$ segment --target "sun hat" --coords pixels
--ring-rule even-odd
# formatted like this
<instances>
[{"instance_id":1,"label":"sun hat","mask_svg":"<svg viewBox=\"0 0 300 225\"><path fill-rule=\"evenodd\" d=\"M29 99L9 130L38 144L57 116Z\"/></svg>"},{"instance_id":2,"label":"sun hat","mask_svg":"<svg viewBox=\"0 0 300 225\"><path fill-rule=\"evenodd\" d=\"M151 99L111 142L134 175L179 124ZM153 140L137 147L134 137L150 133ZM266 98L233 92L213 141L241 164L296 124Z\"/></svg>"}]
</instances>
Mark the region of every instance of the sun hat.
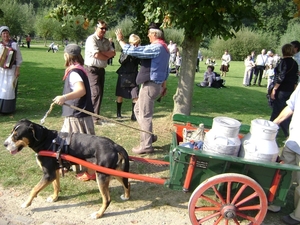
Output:
<instances>
[{"instance_id":1,"label":"sun hat","mask_svg":"<svg viewBox=\"0 0 300 225\"><path fill-rule=\"evenodd\" d=\"M66 46L64 52L65 52L70 55L74 55L74 56L82 54L81 53L81 48L76 44L70 44Z\"/></svg>"}]
</instances>

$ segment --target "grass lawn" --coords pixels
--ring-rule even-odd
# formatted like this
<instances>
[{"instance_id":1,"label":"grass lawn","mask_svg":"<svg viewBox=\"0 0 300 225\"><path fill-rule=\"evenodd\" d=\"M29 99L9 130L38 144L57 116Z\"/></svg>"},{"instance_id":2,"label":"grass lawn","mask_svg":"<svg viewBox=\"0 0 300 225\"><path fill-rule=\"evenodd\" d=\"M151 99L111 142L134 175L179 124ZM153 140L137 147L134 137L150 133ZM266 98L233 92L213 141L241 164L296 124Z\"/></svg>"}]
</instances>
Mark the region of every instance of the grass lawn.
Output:
<instances>
[{"instance_id":1,"label":"grass lawn","mask_svg":"<svg viewBox=\"0 0 300 225\"><path fill-rule=\"evenodd\" d=\"M24 117L39 124L48 110L53 98L62 93L63 85L64 63L62 47L58 53L47 52L48 47L32 45L30 49L21 48L23 59L18 89L17 110L13 115L0 115L1 129L0 140L2 144L16 122ZM226 88L221 89L192 87L194 91L193 98L192 115L213 118L219 116L224 116L234 118L249 126L252 120L258 118L269 119L271 112L266 99L266 80L261 81L264 87L244 87L242 83L244 72L244 62L232 62L226 78ZM41 173L35 162L35 153L28 148L22 150L19 154L12 156L2 146L2 154L0 158L0 185L18 187L23 187L28 192L40 178ZM159 139L155 144L156 153L148 156L154 158L161 158L168 153L171 140L173 101L173 95L176 90L178 79L174 74L170 74L167 86L168 90L167 95L160 103L157 102L155 107L154 130ZM101 111L102 115L111 119L116 119L115 89L117 77L116 71L119 66L118 59L119 53L113 60L113 66L107 66L104 96ZM96 133L110 138L125 147L132 156L131 149L139 143L139 132L117 124L113 126L96 127ZM99 196L98 191L93 191L98 187L93 183L81 183L74 178L74 173L68 173L64 179L68 182L62 182L62 189L65 195L78 196L75 198L87 198L94 199L95 195ZM60 130L63 122L60 106L55 106L43 124L50 129ZM130 121L131 109L131 100L124 100L122 114L127 117L121 122L132 127L139 128L137 123ZM132 170L137 173L154 173L158 170L150 165L133 165ZM200 67L200 72L196 74L195 84L202 81L206 67L202 61ZM278 142L281 147L283 136L280 131ZM219 72L220 61L217 61L216 72ZM88 190L82 194L83 184ZM47 196L51 188L47 188ZM167 167L164 172L168 173Z\"/></svg>"}]
</instances>

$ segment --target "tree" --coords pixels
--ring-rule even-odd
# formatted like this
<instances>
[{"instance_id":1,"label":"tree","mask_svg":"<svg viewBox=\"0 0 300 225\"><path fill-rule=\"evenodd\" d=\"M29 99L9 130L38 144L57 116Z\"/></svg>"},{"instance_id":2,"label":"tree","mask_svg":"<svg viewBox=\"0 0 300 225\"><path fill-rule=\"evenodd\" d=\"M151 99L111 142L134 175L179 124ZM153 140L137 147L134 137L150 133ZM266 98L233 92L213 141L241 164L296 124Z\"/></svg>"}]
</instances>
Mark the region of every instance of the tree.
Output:
<instances>
[{"instance_id":1,"label":"tree","mask_svg":"<svg viewBox=\"0 0 300 225\"><path fill-rule=\"evenodd\" d=\"M259 16L253 6L253 0L187 0L183 1L173 0L166 1L154 0L126 0L122 1L123 5L120 7L120 1L114 0L107 0L100 3L92 0L81 1L73 0L68 0L68 4L63 3L52 12L52 16L62 20L68 16L73 15L82 15L89 19L95 19L100 18L107 14L110 8L114 8L121 10L129 10L129 8L134 12L137 19L135 26L140 31L146 31L145 28L150 22L163 22L164 27L184 28L184 39L182 45L182 65L177 90L174 96L174 108L173 112L188 115L191 113L192 99L196 66L197 52L201 42L206 38L211 38L218 36L226 39L234 37L235 33L242 27L244 19L253 23L258 22ZM264 3L268 0L258 0L254 3ZM115 8L118 4L119 8Z\"/></svg>"},{"instance_id":2,"label":"tree","mask_svg":"<svg viewBox=\"0 0 300 225\"><path fill-rule=\"evenodd\" d=\"M286 30L288 25L288 21L292 19L296 11L296 6L293 1L279 0L275 1L271 0L267 0L267 2L264 2L256 3L254 7L260 17L261 25L260 27L254 26L257 29L265 33L273 34L279 40L282 34L283 35L284 34Z\"/></svg>"},{"instance_id":3,"label":"tree","mask_svg":"<svg viewBox=\"0 0 300 225\"><path fill-rule=\"evenodd\" d=\"M52 37L54 31L57 26L61 27L61 24L57 21L51 18L46 18L46 17L48 14L48 10L46 9L44 9L42 13L41 11L37 16L36 18L35 29L38 35L43 38L45 47L48 44L46 43L48 38Z\"/></svg>"},{"instance_id":4,"label":"tree","mask_svg":"<svg viewBox=\"0 0 300 225\"><path fill-rule=\"evenodd\" d=\"M35 15L33 8L31 4L24 4L24 5L17 3L14 0L13 2L9 0L3 0L0 6L0 9L3 13L3 17L0 17L0 24L9 26L11 35L21 35L25 34L32 33L34 32L32 24L34 24L35 19L34 15Z\"/></svg>"}]
</instances>

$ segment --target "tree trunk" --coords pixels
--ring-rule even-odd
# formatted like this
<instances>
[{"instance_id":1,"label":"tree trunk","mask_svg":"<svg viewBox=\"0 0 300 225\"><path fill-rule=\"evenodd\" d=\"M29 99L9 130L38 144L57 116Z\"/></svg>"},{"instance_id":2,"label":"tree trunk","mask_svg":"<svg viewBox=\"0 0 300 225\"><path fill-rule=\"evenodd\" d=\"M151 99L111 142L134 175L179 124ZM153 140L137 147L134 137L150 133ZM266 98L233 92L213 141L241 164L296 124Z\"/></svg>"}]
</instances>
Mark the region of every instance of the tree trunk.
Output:
<instances>
[{"instance_id":1,"label":"tree trunk","mask_svg":"<svg viewBox=\"0 0 300 225\"><path fill-rule=\"evenodd\" d=\"M193 90L195 86L194 82L195 78L196 67L197 55L200 43L199 38L195 37L189 37L185 36L182 46L182 61L178 83L177 91L173 97L174 102L174 106L173 113L178 114L190 115L191 111L192 103Z\"/></svg>"}]
</instances>

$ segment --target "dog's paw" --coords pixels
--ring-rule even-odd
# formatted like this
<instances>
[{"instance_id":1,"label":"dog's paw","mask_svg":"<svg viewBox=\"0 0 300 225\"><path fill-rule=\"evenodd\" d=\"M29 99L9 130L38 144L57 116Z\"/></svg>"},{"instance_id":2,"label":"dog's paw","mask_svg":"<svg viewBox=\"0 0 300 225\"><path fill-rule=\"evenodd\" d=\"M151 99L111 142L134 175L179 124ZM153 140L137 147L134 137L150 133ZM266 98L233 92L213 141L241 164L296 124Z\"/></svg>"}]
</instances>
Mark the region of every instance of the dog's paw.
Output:
<instances>
[{"instance_id":1,"label":"dog's paw","mask_svg":"<svg viewBox=\"0 0 300 225\"><path fill-rule=\"evenodd\" d=\"M26 208L32 204L25 202L21 205L21 208Z\"/></svg>"},{"instance_id":2,"label":"dog's paw","mask_svg":"<svg viewBox=\"0 0 300 225\"><path fill-rule=\"evenodd\" d=\"M53 196L49 196L46 201L51 203L52 202L56 202L58 198L59 197L54 198Z\"/></svg>"},{"instance_id":3,"label":"dog's paw","mask_svg":"<svg viewBox=\"0 0 300 225\"><path fill-rule=\"evenodd\" d=\"M99 212L95 212L91 214L91 218L94 219L98 219L100 217L98 213Z\"/></svg>"},{"instance_id":4,"label":"dog's paw","mask_svg":"<svg viewBox=\"0 0 300 225\"><path fill-rule=\"evenodd\" d=\"M130 199L128 198L130 197L125 197L125 195L123 193L120 197L121 199L125 201Z\"/></svg>"}]
</instances>

